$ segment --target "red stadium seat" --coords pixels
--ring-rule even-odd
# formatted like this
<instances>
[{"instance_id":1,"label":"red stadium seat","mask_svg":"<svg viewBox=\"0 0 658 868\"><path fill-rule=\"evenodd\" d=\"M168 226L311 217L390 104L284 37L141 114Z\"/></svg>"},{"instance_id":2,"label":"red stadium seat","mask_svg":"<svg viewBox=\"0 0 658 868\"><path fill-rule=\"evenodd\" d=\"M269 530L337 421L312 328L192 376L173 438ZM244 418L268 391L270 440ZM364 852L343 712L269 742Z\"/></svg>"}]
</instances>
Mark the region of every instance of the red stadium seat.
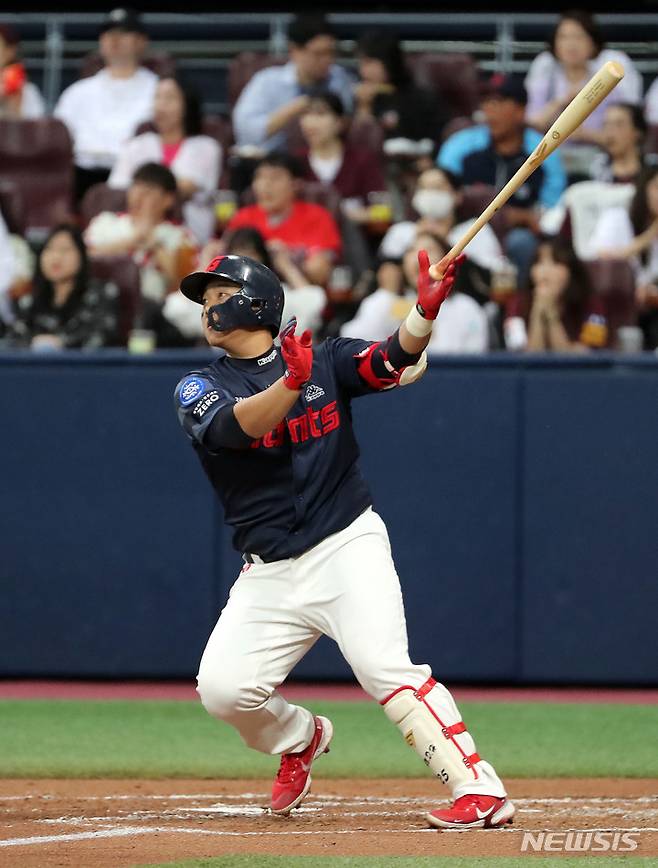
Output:
<instances>
[{"instance_id":1,"label":"red stadium seat","mask_svg":"<svg viewBox=\"0 0 658 868\"><path fill-rule=\"evenodd\" d=\"M93 218L104 211L116 212L122 212L126 210L126 191L111 188L106 184L95 184L87 190L80 204L80 218L85 229Z\"/></svg>"},{"instance_id":2,"label":"red stadium seat","mask_svg":"<svg viewBox=\"0 0 658 868\"><path fill-rule=\"evenodd\" d=\"M125 345L129 334L133 327L141 302L139 269L131 257L127 256L119 257L101 257L90 260L90 268L92 276L104 282L114 282L119 290L119 335L121 343Z\"/></svg>"},{"instance_id":3,"label":"red stadium seat","mask_svg":"<svg viewBox=\"0 0 658 868\"><path fill-rule=\"evenodd\" d=\"M96 184L87 190L80 204L80 217L84 229L93 218L104 211L117 212L126 212L126 191L111 188L106 184ZM181 205L178 201L171 210L170 219L179 223L183 221Z\"/></svg>"},{"instance_id":4,"label":"red stadium seat","mask_svg":"<svg viewBox=\"0 0 658 868\"><path fill-rule=\"evenodd\" d=\"M0 181L13 183L20 193L23 205L24 224L27 230L43 232L55 224L71 218L73 182L74 175L72 142L67 127L60 121L49 117L36 120L0 119Z\"/></svg>"},{"instance_id":5,"label":"red stadium seat","mask_svg":"<svg viewBox=\"0 0 658 868\"><path fill-rule=\"evenodd\" d=\"M495 187L483 184L474 184L462 188L462 201L458 211L458 219L462 221L479 216L492 200L496 194ZM499 240L502 240L507 230L504 209L495 214L490 223Z\"/></svg>"},{"instance_id":6,"label":"red stadium seat","mask_svg":"<svg viewBox=\"0 0 658 868\"><path fill-rule=\"evenodd\" d=\"M230 61L228 68L228 95L231 108L235 105L243 89L256 72L273 65L283 65L288 61L287 57L276 57L268 54L252 52L241 52Z\"/></svg>"},{"instance_id":7,"label":"red stadium seat","mask_svg":"<svg viewBox=\"0 0 658 868\"><path fill-rule=\"evenodd\" d=\"M457 53L439 55L431 53L408 55L408 61L414 80L420 86L434 91L448 108L450 115L470 117L479 104L479 88L477 67L470 55Z\"/></svg>"},{"instance_id":8,"label":"red stadium seat","mask_svg":"<svg viewBox=\"0 0 658 868\"><path fill-rule=\"evenodd\" d=\"M601 297L605 308L610 333L609 344L614 346L616 332L619 327L627 325L635 325L637 321L637 313L635 303L635 280L633 271L629 263L624 260L597 260L586 262L585 264L594 288Z\"/></svg>"},{"instance_id":9,"label":"red stadium seat","mask_svg":"<svg viewBox=\"0 0 658 868\"><path fill-rule=\"evenodd\" d=\"M161 77L173 74L176 68L174 59L168 52L154 52L143 59L142 65ZM90 77L100 71L105 65L99 52L90 52L82 58L80 69L80 78Z\"/></svg>"}]
</instances>

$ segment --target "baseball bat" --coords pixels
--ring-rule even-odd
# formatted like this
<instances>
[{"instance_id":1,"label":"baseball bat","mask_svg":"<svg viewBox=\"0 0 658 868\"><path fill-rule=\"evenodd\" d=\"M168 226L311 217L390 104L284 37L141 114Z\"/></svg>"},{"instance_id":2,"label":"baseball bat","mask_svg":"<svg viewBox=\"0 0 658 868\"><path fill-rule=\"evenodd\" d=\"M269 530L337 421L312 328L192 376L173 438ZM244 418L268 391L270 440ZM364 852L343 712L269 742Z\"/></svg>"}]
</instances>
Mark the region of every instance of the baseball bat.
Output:
<instances>
[{"instance_id":1,"label":"baseball bat","mask_svg":"<svg viewBox=\"0 0 658 868\"><path fill-rule=\"evenodd\" d=\"M440 279L451 260L455 259L482 228L556 148L566 140L584 121L599 104L605 99L624 76L624 68L619 62L607 61L566 107L544 136L534 151L484 210L473 224L438 263L430 267L430 274L433 279Z\"/></svg>"}]
</instances>

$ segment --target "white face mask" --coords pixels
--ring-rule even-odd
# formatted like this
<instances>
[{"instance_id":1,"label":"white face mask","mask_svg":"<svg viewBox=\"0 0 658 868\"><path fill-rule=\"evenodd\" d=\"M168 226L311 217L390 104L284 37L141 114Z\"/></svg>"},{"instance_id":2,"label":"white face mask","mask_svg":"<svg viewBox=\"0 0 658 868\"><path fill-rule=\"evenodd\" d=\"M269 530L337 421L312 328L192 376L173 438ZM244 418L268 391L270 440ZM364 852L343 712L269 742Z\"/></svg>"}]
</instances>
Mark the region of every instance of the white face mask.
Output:
<instances>
[{"instance_id":1,"label":"white face mask","mask_svg":"<svg viewBox=\"0 0 658 868\"><path fill-rule=\"evenodd\" d=\"M441 219L450 216L454 210L455 202L454 196L450 192L443 190L421 190L416 191L412 200L412 206L416 212L424 218Z\"/></svg>"}]
</instances>

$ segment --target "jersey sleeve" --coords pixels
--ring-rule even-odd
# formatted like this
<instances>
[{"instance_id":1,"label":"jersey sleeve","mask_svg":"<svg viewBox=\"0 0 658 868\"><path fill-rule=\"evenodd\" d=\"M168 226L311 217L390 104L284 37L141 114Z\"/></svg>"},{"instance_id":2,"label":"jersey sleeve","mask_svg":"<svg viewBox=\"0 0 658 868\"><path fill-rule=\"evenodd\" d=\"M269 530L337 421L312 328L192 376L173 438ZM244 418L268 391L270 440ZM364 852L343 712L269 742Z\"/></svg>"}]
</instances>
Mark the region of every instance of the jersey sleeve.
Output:
<instances>
[{"instance_id":1,"label":"jersey sleeve","mask_svg":"<svg viewBox=\"0 0 658 868\"><path fill-rule=\"evenodd\" d=\"M421 353L410 355L403 350L399 343L398 330L384 341L372 341L350 338L329 338L325 343L327 350L331 355L336 378L340 386L350 397L354 397L388 390L394 388L399 384L400 378L407 367L417 364L421 358Z\"/></svg>"},{"instance_id":2,"label":"jersey sleeve","mask_svg":"<svg viewBox=\"0 0 658 868\"><path fill-rule=\"evenodd\" d=\"M235 398L224 389L209 372L191 372L182 379L176 387L174 394L174 402L179 421L185 432L190 439L204 445L205 435L213 420L223 408L232 407L235 403Z\"/></svg>"}]
</instances>

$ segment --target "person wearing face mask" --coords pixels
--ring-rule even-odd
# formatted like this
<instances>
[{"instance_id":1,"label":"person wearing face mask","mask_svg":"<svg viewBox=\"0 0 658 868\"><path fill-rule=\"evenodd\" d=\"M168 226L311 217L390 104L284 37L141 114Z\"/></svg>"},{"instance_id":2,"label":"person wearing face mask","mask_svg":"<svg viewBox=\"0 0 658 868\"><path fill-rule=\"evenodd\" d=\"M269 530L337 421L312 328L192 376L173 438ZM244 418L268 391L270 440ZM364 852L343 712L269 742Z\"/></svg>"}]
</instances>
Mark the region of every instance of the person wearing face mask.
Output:
<instances>
[{"instance_id":1,"label":"person wearing face mask","mask_svg":"<svg viewBox=\"0 0 658 868\"><path fill-rule=\"evenodd\" d=\"M379 253L381 259L399 261L419 231L426 231L447 239L451 247L474 223L473 218L457 223L456 212L461 202L460 180L457 176L445 169L433 168L425 171L419 176L411 204L419 219L400 222L391 226L381 243ZM490 225L486 224L465 249L469 261L488 271L493 269L502 256L502 250L495 234Z\"/></svg>"},{"instance_id":2,"label":"person wearing face mask","mask_svg":"<svg viewBox=\"0 0 658 868\"><path fill-rule=\"evenodd\" d=\"M451 245L446 239L422 229L411 240L402 257L399 285L380 285L378 289L363 300L353 320L341 326L341 335L348 335L370 340L377 340L395 330L408 314L414 303L415 297L414 289L418 276L418 251L426 250L432 262L437 262L447 253ZM488 350L489 333L487 317L482 307L469 296L455 288L443 304L427 350L428 354L461 353L482 353Z\"/></svg>"}]
</instances>

